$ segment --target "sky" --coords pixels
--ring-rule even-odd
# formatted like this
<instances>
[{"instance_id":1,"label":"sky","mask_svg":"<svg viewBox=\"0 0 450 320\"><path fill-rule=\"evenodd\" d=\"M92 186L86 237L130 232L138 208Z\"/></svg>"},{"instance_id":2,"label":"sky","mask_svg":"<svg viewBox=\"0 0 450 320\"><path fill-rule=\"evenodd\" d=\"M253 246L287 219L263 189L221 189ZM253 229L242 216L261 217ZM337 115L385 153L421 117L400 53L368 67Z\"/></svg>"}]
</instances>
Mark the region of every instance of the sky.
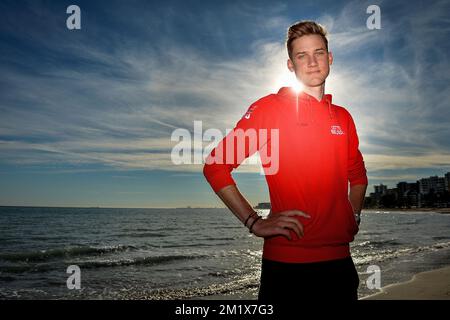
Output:
<instances>
[{"instance_id":1,"label":"sky","mask_svg":"<svg viewBox=\"0 0 450 320\"><path fill-rule=\"evenodd\" d=\"M433 175L441 176L450 171L449 45L450 31L450 1L218 1L43 1L1 0L0 28L0 205L135 207L203 207L222 206L202 175L202 164L174 165L170 154L177 142L170 139L175 129L186 129L200 142L202 136L193 133L194 121L201 121L203 130L216 129L223 133L232 128L253 102L291 83L292 77L286 67L285 33L290 24L300 20L310 19L322 23L329 31L329 48L333 53L334 61L325 91L333 95L333 102L349 110L355 121L369 180L368 194L380 182L394 188L398 181L412 181ZM257 165L242 165L233 175L240 189L252 204L269 200L267 187ZM69 30L66 25L68 5L77 4L81 11L81 30ZM367 29L368 5L379 5L381 12L381 29Z\"/></svg>"}]
</instances>

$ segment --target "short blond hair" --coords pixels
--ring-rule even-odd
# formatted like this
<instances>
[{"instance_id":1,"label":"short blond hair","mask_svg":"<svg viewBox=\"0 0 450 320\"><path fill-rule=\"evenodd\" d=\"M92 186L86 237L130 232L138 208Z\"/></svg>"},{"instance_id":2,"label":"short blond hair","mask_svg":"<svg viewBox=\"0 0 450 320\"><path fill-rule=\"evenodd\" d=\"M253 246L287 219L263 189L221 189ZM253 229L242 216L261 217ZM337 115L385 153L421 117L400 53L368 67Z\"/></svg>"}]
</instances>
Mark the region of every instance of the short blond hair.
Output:
<instances>
[{"instance_id":1,"label":"short blond hair","mask_svg":"<svg viewBox=\"0 0 450 320\"><path fill-rule=\"evenodd\" d=\"M297 22L289 27L287 34L286 45L288 53L290 59L292 59L292 50L293 52L292 44L294 40L303 36L315 34L321 36L324 41L327 50L328 52L328 46L327 31L325 27L313 21L306 20Z\"/></svg>"}]
</instances>

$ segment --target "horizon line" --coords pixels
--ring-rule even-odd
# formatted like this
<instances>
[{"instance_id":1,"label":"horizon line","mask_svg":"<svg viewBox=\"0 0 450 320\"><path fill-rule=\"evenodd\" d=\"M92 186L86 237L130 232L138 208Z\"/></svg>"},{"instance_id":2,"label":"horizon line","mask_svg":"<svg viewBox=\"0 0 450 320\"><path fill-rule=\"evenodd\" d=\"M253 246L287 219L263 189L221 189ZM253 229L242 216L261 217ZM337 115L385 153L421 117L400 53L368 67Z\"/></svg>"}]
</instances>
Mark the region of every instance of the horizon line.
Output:
<instances>
[{"instance_id":1,"label":"horizon line","mask_svg":"<svg viewBox=\"0 0 450 320\"><path fill-rule=\"evenodd\" d=\"M37 206L31 205L0 205L0 208L7 207L12 207L35 208L73 208L96 209L188 209L186 208L195 209L219 209L226 208L225 206L221 207L216 206L214 207L206 207L190 206L164 207L120 207L98 206L55 206L35 205Z\"/></svg>"}]
</instances>

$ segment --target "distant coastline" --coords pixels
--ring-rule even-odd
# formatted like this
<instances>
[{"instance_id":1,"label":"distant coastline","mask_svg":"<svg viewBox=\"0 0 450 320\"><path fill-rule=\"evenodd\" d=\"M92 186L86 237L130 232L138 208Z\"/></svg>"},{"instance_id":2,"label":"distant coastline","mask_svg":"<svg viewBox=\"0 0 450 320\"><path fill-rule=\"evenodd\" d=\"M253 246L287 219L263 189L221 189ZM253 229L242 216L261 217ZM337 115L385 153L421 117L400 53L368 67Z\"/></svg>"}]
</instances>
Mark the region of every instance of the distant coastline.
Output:
<instances>
[{"instance_id":1,"label":"distant coastline","mask_svg":"<svg viewBox=\"0 0 450 320\"><path fill-rule=\"evenodd\" d=\"M365 208L364 211L382 211L387 212L385 211L405 212L434 212L444 214L450 214L450 208Z\"/></svg>"},{"instance_id":2,"label":"distant coastline","mask_svg":"<svg viewBox=\"0 0 450 320\"><path fill-rule=\"evenodd\" d=\"M192 210L199 209L225 209L225 207L193 207L189 206L183 207L132 207L134 208L126 207L114 207L92 206L54 206L46 206L16 205L18 206L10 205L0 205L0 208L42 208L65 209L194 209ZM399 212L435 212L443 214L450 214L450 208L437 208L430 207L432 208L364 208L363 211L379 211L388 212L392 211ZM256 209L271 209L270 203L264 202L257 205L252 208Z\"/></svg>"},{"instance_id":3,"label":"distant coastline","mask_svg":"<svg viewBox=\"0 0 450 320\"><path fill-rule=\"evenodd\" d=\"M391 211L410 212L435 212L443 214L450 214L450 208L426 207L428 208L422 207L424 208L365 208L362 210L367 211L382 211L387 212ZM271 207L270 202L260 202L262 203L258 203L258 205L254 206L254 209L270 209Z\"/></svg>"}]
</instances>

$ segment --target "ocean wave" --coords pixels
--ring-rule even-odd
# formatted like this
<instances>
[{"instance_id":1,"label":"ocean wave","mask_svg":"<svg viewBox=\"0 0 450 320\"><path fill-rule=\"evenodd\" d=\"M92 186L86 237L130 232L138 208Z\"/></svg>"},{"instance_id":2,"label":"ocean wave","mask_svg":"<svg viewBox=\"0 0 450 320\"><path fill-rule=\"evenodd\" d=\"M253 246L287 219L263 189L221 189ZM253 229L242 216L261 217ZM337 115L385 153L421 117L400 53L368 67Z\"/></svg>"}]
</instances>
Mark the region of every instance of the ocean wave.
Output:
<instances>
[{"instance_id":1,"label":"ocean wave","mask_svg":"<svg viewBox=\"0 0 450 320\"><path fill-rule=\"evenodd\" d=\"M26 263L24 264L14 264L12 265L8 264L4 265L0 265L0 274L13 274L34 273L40 273L47 272L51 271L55 269L55 266L46 263L38 264L30 264Z\"/></svg>"},{"instance_id":2,"label":"ocean wave","mask_svg":"<svg viewBox=\"0 0 450 320\"><path fill-rule=\"evenodd\" d=\"M154 237L158 238L167 237L171 235L167 233L147 232L141 232L139 233L123 233L112 235L115 237L121 237L140 238L152 238Z\"/></svg>"},{"instance_id":3,"label":"ocean wave","mask_svg":"<svg viewBox=\"0 0 450 320\"><path fill-rule=\"evenodd\" d=\"M381 248L389 246L397 246L403 244L396 239L388 239L386 240L369 240L358 243L352 244L353 247L366 247L368 246L374 248Z\"/></svg>"},{"instance_id":4,"label":"ocean wave","mask_svg":"<svg viewBox=\"0 0 450 320\"><path fill-rule=\"evenodd\" d=\"M69 241L75 238L70 236L64 237L58 235L56 236L48 236L39 235L35 236L31 236L29 239L29 240L44 241L59 241L57 242Z\"/></svg>"},{"instance_id":5,"label":"ocean wave","mask_svg":"<svg viewBox=\"0 0 450 320\"><path fill-rule=\"evenodd\" d=\"M417 224L423 220L424 219L414 219L411 221L397 222L397 225L413 225Z\"/></svg>"},{"instance_id":6,"label":"ocean wave","mask_svg":"<svg viewBox=\"0 0 450 320\"><path fill-rule=\"evenodd\" d=\"M148 227L147 228L141 227L134 228L128 227L129 228L124 228L117 231L127 232L125 233L134 232L151 232L170 231L179 230L178 228L170 227L164 227L160 228Z\"/></svg>"},{"instance_id":7,"label":"ocean wave","mask_svg":"<svg viewBox=\"0 0 450 320\"><path fill-rule=\"evenodd\" d=\"M1 276L0 274L0 283L1 281L5 282L9 282L16 281L17 279L17 278L10 276Z\"/></svg>"},{"instance_id":8,"label":"ocean wave","mask_svg":"<svg viewBox=\"0 0 450 320\"><path fill-rule=\"evenodd\" d=\"M243 271L239 269L234 269L236 270L225 270L221 272L220 271L212 272L207 273L207 276L212 277L224 278L228 278L231 276L239 275L243 274Z\"/></svg>"},{"instance_id":9,"label":"ocean wave","mask_svg":"<svg viewBox=\"0 0 450 320\"><path fill-rule=\"evenodd\" d=\"M43 290L37 289L28 289L30 288L22 289L9 289L0 288L0 300L16 300L33 299L33 300L46 298L48 297L48 293Z\"/></svg>"},{"instance_id":10,"label":"ocean wave","mask_svg":"<svg viewBox=\"0 0 450 320\"><path fill-rule=\"evenodd\" d=\"M194 242L196 243L186 244L173 244L153 245L147 245L151 247L164 248L174 248L201 247L215 247L223 245L227 245L230 244L225 242L223 243L210 243Z\"/></svg>"},{"instance_id":11,"label":"ocean wave","mask_svg":"<svg viewBox=\"0 0 450 320\"><path fill-rule=\"evenodd\" d=\"M234 237L208 237L210 236L203 238L200 240L215 241L234 241L237 239Z\"/></svg>"},{"instance_id":12,"label":"ocean wave","mask_svg":"<svg viewBox=\"0 0 450 320\"><path fill-rule=\"evenodd\" d=\"M242 226L238 224L235 226L220 226L220 229L242 229Z\"/></svg>"},{"instance_id":13,"label":"ocean wave","mask_svg":"<svg viewBox=\"0 0 450 320\"><path fill-rule=\"evenodd\" d=\"M439 240L437 241L441 240L445 240L450 239L450 236L435 236L431 238L434 240Z\"/></svg>"},{"instance_id":14,"label":"ocean wave","mask_svg":"<svg viewBox=\"0 0 450 320\"><path fill-rule=\"evenodd\" d=\"M359 265L371 263L377 263L384 262L388 260L399 258L420 253L424 253L436 251L446 249L450 249L450 242L443 242L430 245L411 248L393 249L377 250L369 252L361 252L357 250L352 250L354 259L356 265Z\"/></svg>"},{"instance_id":15,"label":"ocean wave","mask_svg":"<svg viewBox=\"0 0 450 320\"><path fill-rule=\"evenodd\" d=\"M233 293L244 292L250 290L256 290L259 286L259 273L254 273L243 277L237 277L229 281L222 283L216 283L200 287L178 288L170 288L156 289L147 291L133 290L128 290L121 293L121 299L138 300L144 299L147 300L160 300L189 299L209 296L218 295L225 295Z\"/></svg>"},{"instance_id":16,"label":"ocean wave","mask_svg":"<svg viewBox=\"0 0 450 320\"><path fill-rule=\"evenodd\" d=\"M81 268L90 269L110 267L125 266L150 265L154 265L173 262L175 261L184 260L198 259L206 257L205 255L170 255L164 256L157 256L143 257L123 259L113 260L97 260L81 262L77 262L77 265Z\"/></svg>"},{"instance_id":17,"label":"ocean wave","mask_svg":"<svg viewBox=\"0 0 450 320\"><path fill-rule=\"evenodd\" d=\"M86 246L82 246L63 248L52 249L46 250L39 250L27 252L11 253L4 253L0 254L0 260L8 261L13 262L41 262L51 260L57 258L72 257L76 256L93 255L101 255L105 254L118 252L129 251L136 249L136 247L132 246L116 245L118 246L108 246L98 247Z\"/></svg>"}]
</instances>

